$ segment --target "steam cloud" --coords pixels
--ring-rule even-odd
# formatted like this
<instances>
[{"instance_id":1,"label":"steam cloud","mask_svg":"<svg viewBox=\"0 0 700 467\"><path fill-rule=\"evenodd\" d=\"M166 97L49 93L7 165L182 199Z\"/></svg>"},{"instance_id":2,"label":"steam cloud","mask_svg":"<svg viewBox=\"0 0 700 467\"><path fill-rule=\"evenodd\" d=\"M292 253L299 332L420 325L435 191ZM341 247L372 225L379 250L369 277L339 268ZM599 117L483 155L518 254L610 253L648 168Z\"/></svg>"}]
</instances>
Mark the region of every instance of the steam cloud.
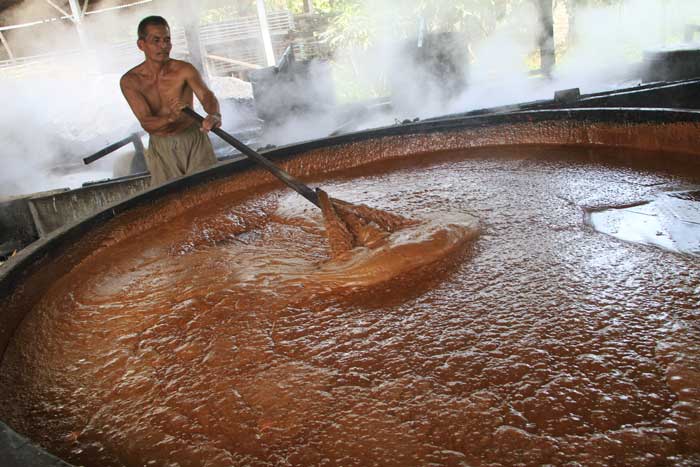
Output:
<instances>
[{"instance_id":1,"label":"steam cloud","mask_svg":"<svg viewBox=\"0 0 700 467\"><path fill-rule=\"evenodd\" d=\"M437 98L445 83L428 76L409 59L399 42L416 41L419 22L418 14L410 26L396 24L397 13L405 10L412 3L398 0L383 0L382 2L368 1L358 12L376 33L367 40L374 45L368 49L346 49L336 51L335 60L341 69L355 71L349 78L368 98L391 94L394 84L392 113L376 113L356 126L355 130L393 124L397 121L418 117L422 119L477 109L542 99L551 99L555 91L575 87L586 93L637 85L640 81L639 71L644 51L687 46L683 41L686 25L700 23L700 3L681 0L628 0L606 7L578 7L575 13L575 24L568 24L571 12L566 9L572 2L555 1L554 15L557 62L551 80L532 78L530 71L540 29L534 2L522 1L501 18L488 36L464 44L470 55L470 63L462 71L468 84L464 92L447 101ZM285 123L265 135L266 141L279 145L328 135L329 125L342 126L344 122L335 114L317 118L309 124L299 119ZM450 22L441 6L449 4L447 0L436 0L432 24L426 25L434 32L450 30ZM396 92L396 83L400 83L400 92ZM571 44L565 41L570 34Z\"/></svg>"},{"instance_id":2,"label":"steam cloud","mask_svg":"<svg viewBox=\"0 0 700 467\"><path fill-rule=\"evenodd\" d=\"M392 124L398 119L418 117L423 118L487 107L552 97L554 90L575 87L586 93L635 83L635 66L642 59L642 50L682 45L686 24L700 21L700 2L680 0L630 0L605 8L580 8L576 13L572 46L558 57L552 82L530 78L528 63L535 49L538 31L537 14L531 2L524 1L502 18L487 38L465 44L471 62L462 72L468 84L466 90L447 101L436 99L445 83L429 78L406 59L398 43L395 22L397 12L405 8L405 2L397 0L369 1L359 13L366 15L377 33L368 39L375 45L367 50L338 50L335 57L338 69L353 70L352 83L358 94L367 97L386 95L390 92L392 78L400 87L401 100L395 99L393 112L374 113L357 124L354 130ZM122 73L141 60L136 54L132 63L109 61L109 54L99 52L100 46L115 36L135 40L134 28L142 17L153 13L162 14L177 23L176 12L141 7L89 17L84 24L92 49L58 66L50 65L43 74L16 78L0 74L0 98L5 105L0 117L0 150L5 168L0 175L0 196L50 189L111 176L113 155L91 167L93 171L68 178L52 173L51 168L59 163L79 164L81 158L104 145L126 136L139 127L119 91L118 80ZM284 144L326 136L344 123L344 116L333 113L302 118L294 117L267 132L262 143ZM52 44L51 48L75 46L77 35L70 24L58 24L46 37L33 37L27 46L13 42L13 46L19 54L36 48L36 44ZM446 1L436 1L436 9L426 21L427 30L434 32L452 29L450 18L440 13ZM404 41L415 37L420 23L417 15L410 25L402 24ZM566 23L568 15L565 6L572 2L557 1L555 24ZM555 39L561 51L565 30L555 30ZM229 125L236 115L225 115Z\"/></svg>"},{"instance_id":3,"label":"steam cloud","mask_svg":"<svg viewBox=\"0 0 700 467\"><path fill-rule=\"evenodd\" d=\"M46 27L34 27L12 31L11 42L14 51L20 56L24 53L36 54L41 50L66 51L64 55L43 61L25 70L20 67L10 71L0 69L0 99L4 106L0 119L0 146L4 168L0 176L0 197L67 187L74 188L89 180L99 180L112 177L116 157L103 159L78 172L69 167L80 167L83 157L137 130L138 126L119 90L119 79L122 73L138 62L138 56L130 63L124 63L123 57L115 61L111 54L103 52L107 39L119 34L128 25L131 34L121 37L134 37L139 14L121 12L96 16L84 22L86 35L90 38L90 49L80 51L78 36L74 26L68 21L57 21ZM32 2L28 8L21 4L5 16L5 21L25 22L53 16ZM31 32L31 40L23 40L23 35Z\"/></svg>"}]
</instances>

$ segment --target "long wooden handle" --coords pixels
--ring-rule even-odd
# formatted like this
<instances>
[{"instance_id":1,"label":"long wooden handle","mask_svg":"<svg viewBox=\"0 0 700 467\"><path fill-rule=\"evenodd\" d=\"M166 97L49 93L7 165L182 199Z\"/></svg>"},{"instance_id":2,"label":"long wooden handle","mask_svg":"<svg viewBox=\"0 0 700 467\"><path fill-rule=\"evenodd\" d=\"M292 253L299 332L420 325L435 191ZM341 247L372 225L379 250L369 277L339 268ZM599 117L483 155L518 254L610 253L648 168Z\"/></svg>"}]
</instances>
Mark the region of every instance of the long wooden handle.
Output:
<instances>
[{"instance_id":1,"label":"long wooden handle","mask_svg":"<svg viewBox=\"0 0 700 467\"><path fill-rule=\"evenodd\" d=\"M210 130L239 151L265 168L287 185L316 206L320 208L320 204L316 192L312 189L274 164L269 160L239 140L220 128ZM196 120L201 124L204 118L191 108L186 107L181 110L189 116Z\"/></svg>"},{"instance_id":2,"label":"long wooden handle","mask_svg":"<svg viewBox=\"0 0 700 467\"><path fill-rule=\"evenodd\" d=\"M87 165L100 159L122 147L127 145L130 143L141 144L140 139L142 134L136 133L131 135L106 147L99 151L87 157L83 158L84 164ZM138 139L138 142L135 141Z\"/></svg>"}]
</instances>

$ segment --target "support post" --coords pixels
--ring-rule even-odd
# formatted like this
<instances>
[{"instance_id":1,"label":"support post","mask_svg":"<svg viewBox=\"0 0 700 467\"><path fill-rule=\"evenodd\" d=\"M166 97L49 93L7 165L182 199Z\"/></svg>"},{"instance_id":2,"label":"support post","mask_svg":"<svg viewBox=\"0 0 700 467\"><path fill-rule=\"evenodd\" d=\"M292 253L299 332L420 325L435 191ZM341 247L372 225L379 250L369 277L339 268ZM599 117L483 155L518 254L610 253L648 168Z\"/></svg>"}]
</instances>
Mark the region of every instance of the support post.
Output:
<instances>
[{"instance_id":1,"label":"support post","mask_svg":"<svg viewBox=\"0 0 700 467\"><path fill-rule=\"evenodd\" d=\"M553 0L537 0L538 4L539 21L540 25L540 32L538 40L538 44L540 48L541 71L547 78L551 77L551 73L555 63L555 51L553 21Z\"/></svg>"},{"instance_id":2,"label":"support post","mask_svg":"<svg viewBox=\"0 0 700 467\"><path fill-rule=\"evenodd\" d=\"M308 14L314 13L313 0L304 0L303 3L303 11L306 13L310 13Z\"/></svg>"},{"instance_id":3,"label":"support post","mask_svg":"<svg viewBox=\"0 0 700 467\"><path fill-rule=\"evenodd\" d=\"M204 52L200 34L200 9L199 2L192 2L188 0L179 0L179 8L182 13L181 18L185 33L189 55L189 61L199 72L205 81L209 81L203 58Z\"/></svg>"},{"instance_id":4,"label":"support post","mask_svg":"<svg viewBox=\"0 0 700 467\"><path fill-rule=\"evenodd\" d=\"M275 66L276 63L269 29L265 7L264 0L257 0L257 4L258 16L262 37L263 44L265 52L267 66Z\"/></svg>"},{"instance_id":5,"label":"support post","mask_svg":"<svg viewBox=\"0 0 700 467\"><path fill-rule=\"evenodd\" d=\"M131 135L132 144L133 142L135 152L130 165L130 174L136 174L141 173L148 172L148 170L145 159L145 149L141 139L142 133L135 133Z\"/></svg>"},{"instance_id":6,"label":"support post","mask_svg":"<svg viewBox=\"0 0 700 467\"><path fill-rule=\"evenodd\" d=\"M87 39L84 32L82 24L82 17L80 5L79 5L77 0L69 0L69 4L70 6L72 19L76 27L76 28L82 48L87 48Z\"/></svg>"},{"instance_id":7,"label":"support post","mask_svg":"<svg viewBox=\"0 0 700 467\"><path fill-rule=\"evenodd\" d=\"M10 60L13 62L15 61L15 58L13 53L5 37L0 30L0 41L6 50L8 54Z\"/></svg>"}]
</instances>

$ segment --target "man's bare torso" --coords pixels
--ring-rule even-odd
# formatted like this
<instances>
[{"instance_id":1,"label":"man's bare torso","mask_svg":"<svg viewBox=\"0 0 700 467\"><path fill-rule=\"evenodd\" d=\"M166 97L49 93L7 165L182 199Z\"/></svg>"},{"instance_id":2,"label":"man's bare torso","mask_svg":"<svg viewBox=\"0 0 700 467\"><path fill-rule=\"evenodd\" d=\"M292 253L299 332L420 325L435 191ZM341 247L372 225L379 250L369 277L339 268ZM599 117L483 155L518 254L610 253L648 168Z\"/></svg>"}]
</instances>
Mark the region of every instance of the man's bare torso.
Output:
<instances>
[{"instance_id":1,"label":"man's bare torso","mask_svg":"<svg viewBox=\"0 0 700 467\"><path fill-rule=\"evenodd\" d=\"M157 74L150 73L145 62L128 71L124 76L124 82L134 91L142 95L151 111L152 115L166 117L172 114L172 106L174 102L180 102L192 107L193 103L193 90L187 83L185 77L186 68L192 65L179 60L169 59ZM185 115L181 115L176 120L160 130L152 132L152 134L163 136L178 134L195 123Z\"/></svg>"}]
</instances>

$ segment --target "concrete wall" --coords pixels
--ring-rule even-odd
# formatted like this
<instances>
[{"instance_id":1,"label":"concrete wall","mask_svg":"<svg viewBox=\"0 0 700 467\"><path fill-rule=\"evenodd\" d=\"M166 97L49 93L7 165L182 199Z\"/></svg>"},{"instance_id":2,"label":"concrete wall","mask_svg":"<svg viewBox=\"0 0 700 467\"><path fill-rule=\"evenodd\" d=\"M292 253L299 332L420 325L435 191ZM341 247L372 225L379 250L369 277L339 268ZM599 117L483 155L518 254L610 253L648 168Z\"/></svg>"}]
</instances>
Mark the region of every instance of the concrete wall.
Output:
<instances>
[{"instance_id":1,"label":"concrete wall","mask_svg":"<svg viewBox=\"0 0 700 467\"><path fill-rule=\"evenodd\" d=\"M124 199L148 188L151 176L140 176L91 185L73 190L63 189L10 199L0 203L0 260L23 248L34 241L49 234L59 228L77 221L93 214L105 206Z\"/></svg>"},{"instance_id":2,"label":"concrete wall","mask_svg":"<svg viewBox=\"0 0 700 467\"><path fill-rule=\"evenodd\" d=\"M38 238L38 233L35 227L29 207L27 197L22 198L13 198L0 202L0 261L4 258L11 255L14 251L19 250L25 246Z\"/></svg>"},{"instance_id":3,"label":"concrete wall","mask_svg":"<svg viewBox=\"0 0 700 467\"><path fill-rule=\"evenodd\" d=\"M73 190L54 193L47 196L34 196L28 200L29 208L39 236L44 236L62 226L74 222L90 215L107 205L124 199L148 188L150 181L150 176L142 176L125 180L118 180L89 186Z\"/></svg>"}]
</instances>

